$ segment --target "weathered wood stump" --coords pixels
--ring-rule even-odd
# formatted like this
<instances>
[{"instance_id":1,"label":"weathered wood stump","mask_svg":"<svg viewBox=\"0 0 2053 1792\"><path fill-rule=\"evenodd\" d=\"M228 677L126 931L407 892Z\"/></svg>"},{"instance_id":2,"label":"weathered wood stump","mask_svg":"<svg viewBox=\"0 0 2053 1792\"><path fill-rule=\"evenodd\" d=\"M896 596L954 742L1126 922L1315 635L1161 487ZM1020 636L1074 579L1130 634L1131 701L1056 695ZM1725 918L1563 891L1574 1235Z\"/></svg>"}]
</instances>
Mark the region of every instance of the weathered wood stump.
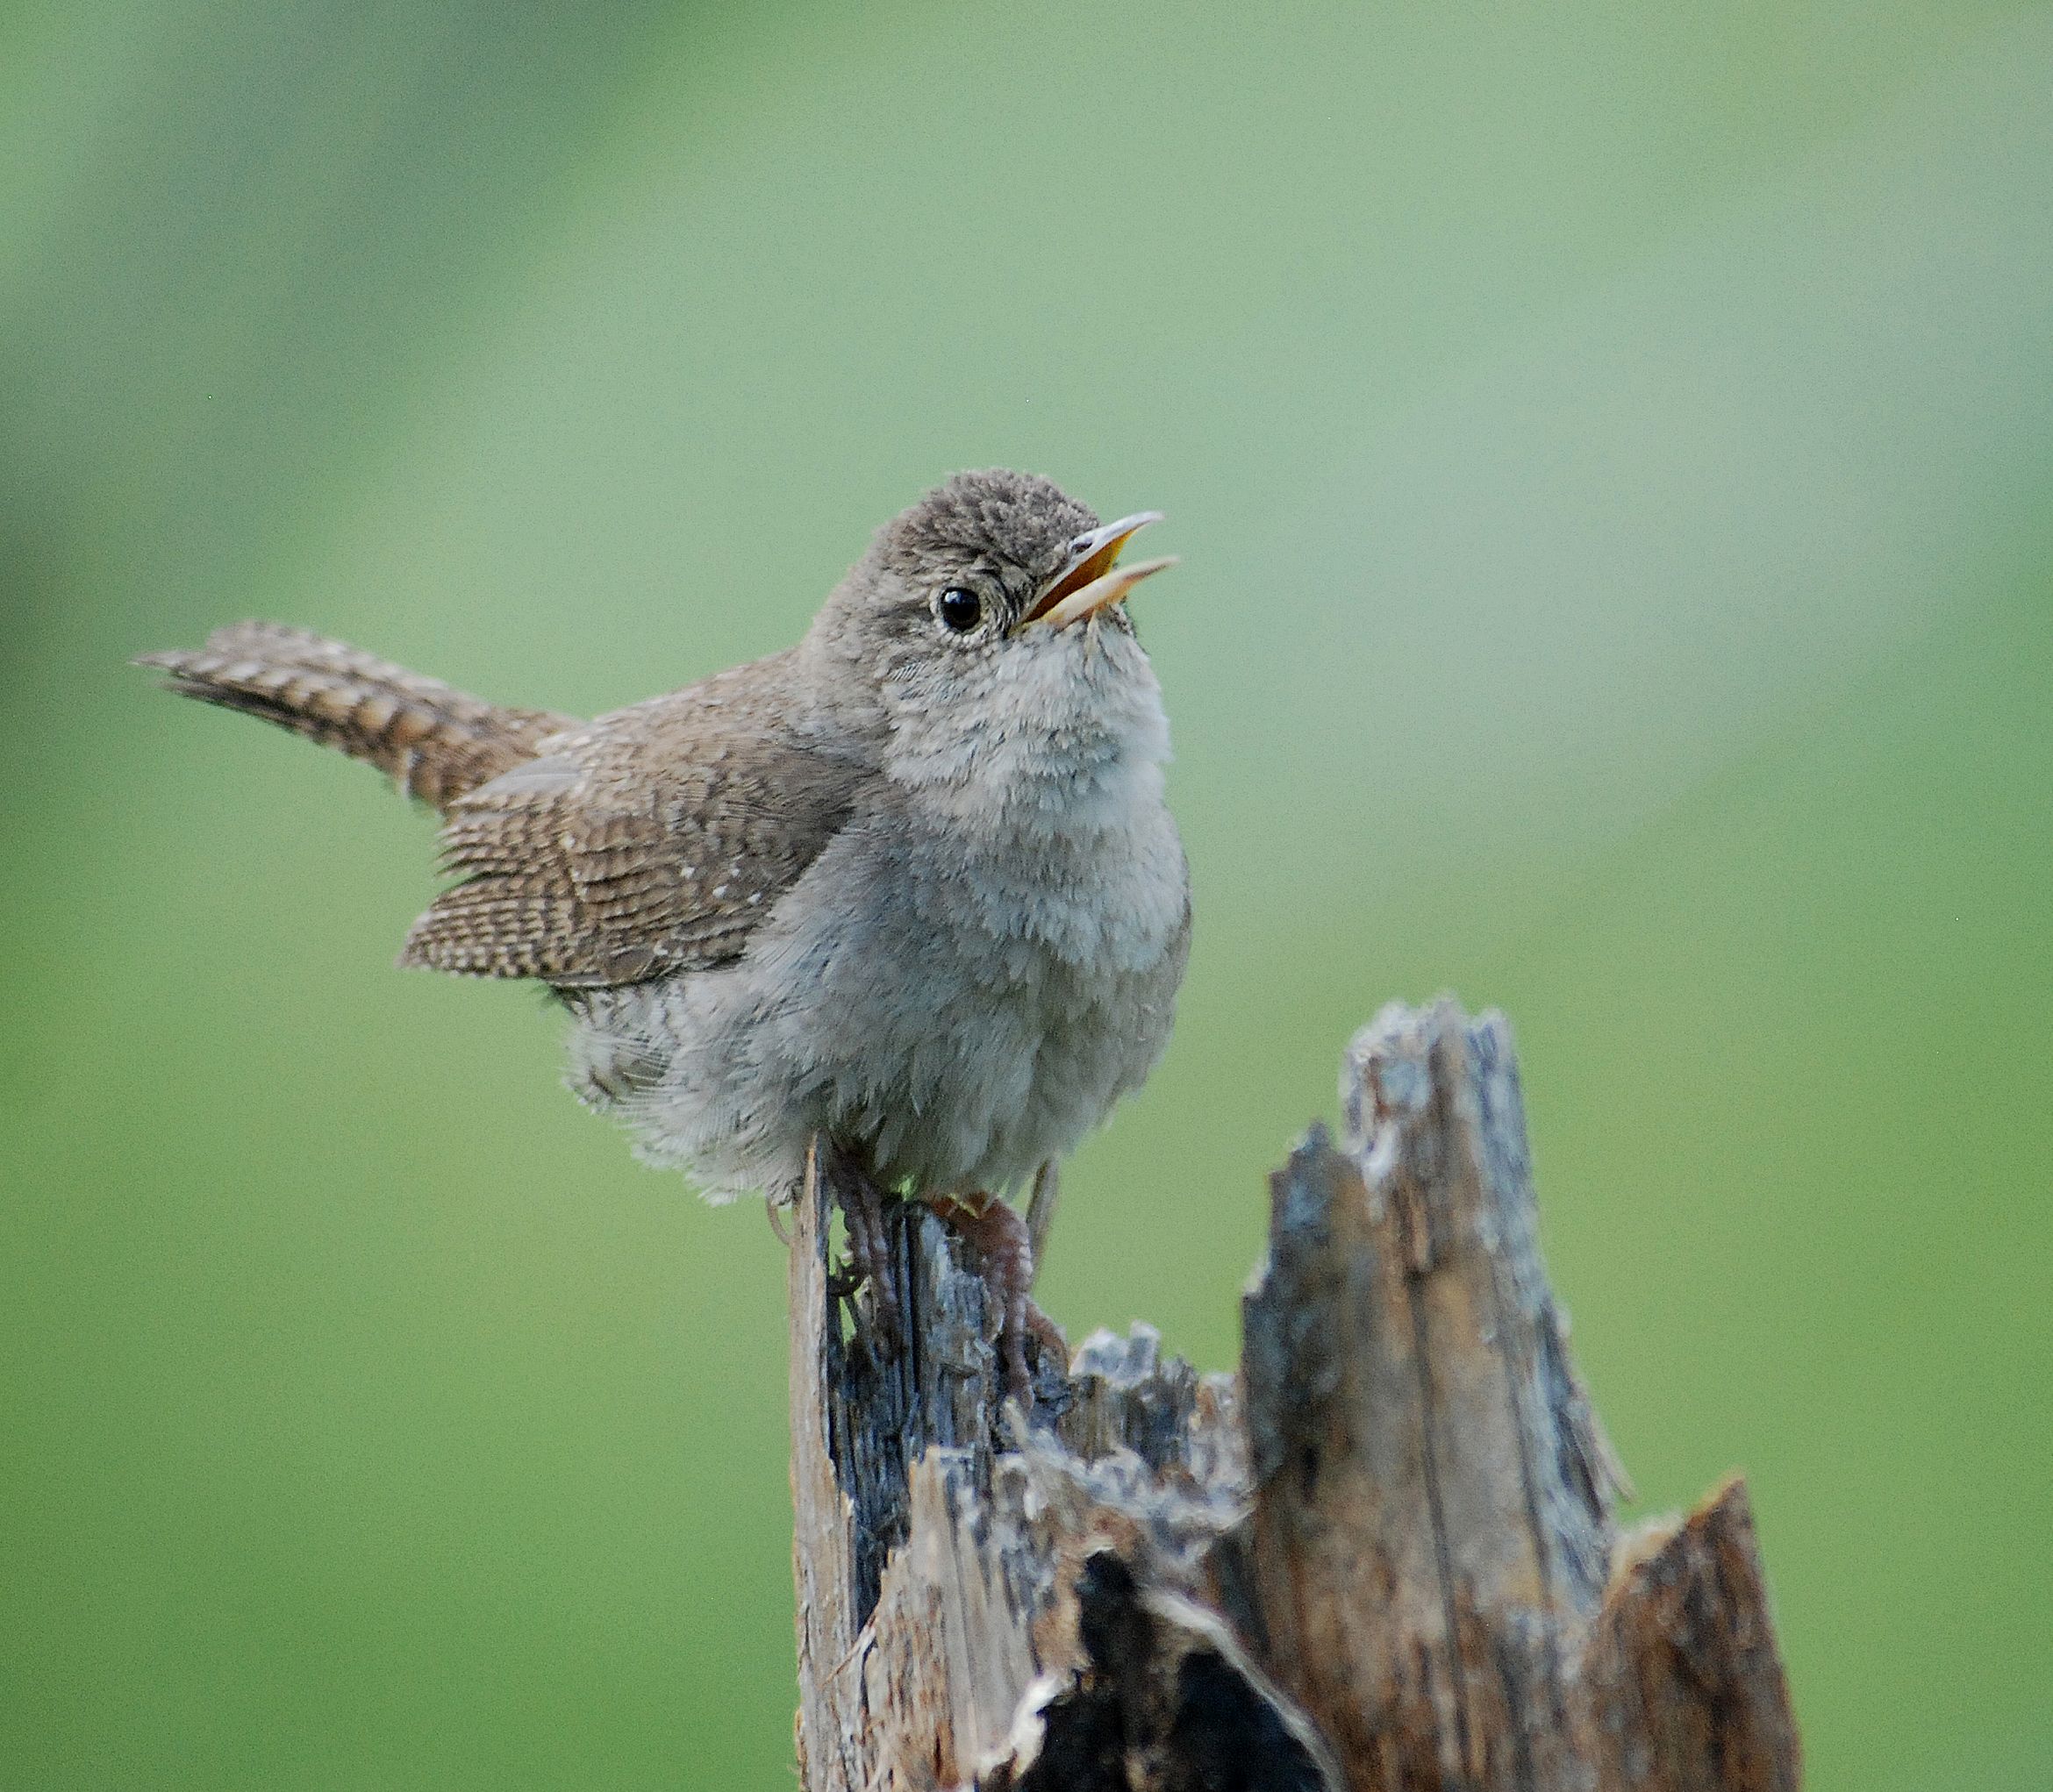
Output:
<instances>
[{"instance_id":1,"label":"weathered wood stump","mask_svg":"<svg viewBox=\"0 0 2053 1792\"><path fill-rule=\"evenodd\" d=\"M1484 1788L1753 1792L1799 1784L1798 1746L1743 1485L1731 1481L1693 1514L1616 1537L1611 1514L1622 1479L1574 1370L1542 1262L1518 1076L1506 1023L1442 1003L1420 1011L1391 1006L1351 1045L1342 1074L1343 1144L1315 1130L1272 1181L1269 1255L1243 1301L1244 1347L1238 1381L1160 1359L1152 1332L1092 1336L1069 1364L1040 1360L1032 1421L1005 1405L983 1282L956 1260L954 1236L921 1208L898 1207L890 1221L902 1346L881 1350L875 1317L847 1326L828 1278L833 1162L819 1158L798 1203L791 1267L793 1457L801 1774L807 1791L1198 1792L1198 1788Z\"/></svg>"}]
</instances>

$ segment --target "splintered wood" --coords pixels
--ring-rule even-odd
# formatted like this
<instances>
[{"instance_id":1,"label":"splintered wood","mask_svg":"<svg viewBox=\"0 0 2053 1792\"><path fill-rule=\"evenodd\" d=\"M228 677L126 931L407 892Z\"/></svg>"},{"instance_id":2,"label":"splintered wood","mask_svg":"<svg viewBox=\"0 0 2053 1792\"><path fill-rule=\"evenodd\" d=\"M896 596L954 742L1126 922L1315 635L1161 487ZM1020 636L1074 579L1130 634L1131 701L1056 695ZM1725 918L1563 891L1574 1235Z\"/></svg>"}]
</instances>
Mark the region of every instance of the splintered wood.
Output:
<instances>
[{"instance_id":1,"label":"splintered wood","mask_svg":"<svg viewBox=\"0 0 2053 1792\"><path fill-rule=\"evenodd\" d=\"M1418 1792L1502 1787L1521 1792L1784 1792L1799 1785L1799 1751L1743 1484L1730 1481L1694 1513L1619 1538L1611 1514L1623 1481L1574 1368L1542 1263L1518 1077L1506 1025L1441 1004L1387 1010L1350 1046L1342 1074L1343 1141L1316 1129L1272 1181L1269 1253L1245 1299L1240 1377L1203 1377L1159 1353L1152 1332L1093 1335L1069 1364L1038 1359L1031 1420L1007 1406L984 1286L951 1233L921 1207L894 1206L888 1220L896 1324L862 1303L850 1317L828 1272L835 1163L819 1155L798 1203L791 1269L793 1456L801 1777L809 1792Z\"/></svg>"}]
</instances>

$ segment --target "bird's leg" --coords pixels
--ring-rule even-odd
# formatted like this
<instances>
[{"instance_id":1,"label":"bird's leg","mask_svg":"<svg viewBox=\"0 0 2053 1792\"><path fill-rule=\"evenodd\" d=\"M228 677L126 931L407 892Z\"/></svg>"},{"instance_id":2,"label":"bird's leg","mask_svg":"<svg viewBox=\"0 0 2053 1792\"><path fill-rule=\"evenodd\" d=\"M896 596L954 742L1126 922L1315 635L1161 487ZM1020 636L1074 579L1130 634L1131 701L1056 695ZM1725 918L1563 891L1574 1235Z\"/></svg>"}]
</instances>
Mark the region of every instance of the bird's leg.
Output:
<instances>
[{"instance_id":1,"label":"bird's leg","mask_svg":"<svg viewBox=\"0 0 2053 1792\"><path fill-rule=\"evenodd\" d=\"M1060 1330L1029 1298L1034 1265L1033 1242L1026 1222L1005 1201L984 1192L964 1196L929 1196L927 1201L939 1216L974 1246L983 1259L986 1285L1001 1317L998 1343L1005 1370L1007 1392L1029 1411L1034 1403L1024 1344L1030 1330L1042 1345L1067 1361L1067 1345Z\"/></svg>"},{"instance_id":2,"label":"bird's leg","mask_svg":"<svg viewBox=\"0 0 2053 1792\"><path fill-rule=\"evenodd\" d=\"M842 1210L847 1231L848 1271L844 1277L829 1277L832 1290L846 1298L867 1281L872 1299L871 1331L887 1355L895 1354L901 1333L886 1215L886 1196L863 1168L845 1155L829 1149L819 1155L820 1172L828 1177L832 1194Z\"/></svg>"},{"instance_id":3,"label":"bird's leg","mask_svg":"<svg viewBox=\"0 0 2053 1792\"><path fill-rule=\"evenodd\" d=\"M1036 1173L1027 1208L1026 1221L1033 1260L1032 1274L1036 1276L1044 1260L1059 1199L1059 1163L1052 1159L1043 1163Z\"/></svg>"}]
</instances>

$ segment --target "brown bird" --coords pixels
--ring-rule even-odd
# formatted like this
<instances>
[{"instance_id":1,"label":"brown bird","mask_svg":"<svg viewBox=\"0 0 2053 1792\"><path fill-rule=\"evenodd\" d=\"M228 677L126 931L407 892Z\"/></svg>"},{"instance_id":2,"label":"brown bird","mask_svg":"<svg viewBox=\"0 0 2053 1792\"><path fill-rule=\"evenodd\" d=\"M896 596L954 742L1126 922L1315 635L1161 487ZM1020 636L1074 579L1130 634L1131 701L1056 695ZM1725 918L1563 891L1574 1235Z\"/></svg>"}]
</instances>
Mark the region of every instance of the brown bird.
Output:
<instances>
[{"instance_id":1,"label":"brown bird","mask_svg":"<svg viewBox=\"0 0 2053 1792\"><path fill-rule=\"evenodd\" d=\"M1153 1067L1166 1043L1190 937L1188 872L1162 788L1170 741L1158 686L1122 600L1168 560L1115 564L1148 512L1106 525L1043 478L993 470L957 475L883 527L795 647L592 721L488 703L318 635L259 622L219 630L201 650L144 655L175 692L261 717L375 765L442 812L444 861L457 878L411 930L399 962L463 975L534 979L554 989L574 1017L571 1083L585 1102L625 1118L646 1158L683 1167L712 1200L794 1188L818 1138L851 1170L850 1236L857 1267L880 1278L883 1190L927 1200L977 1242L991 1268L1010 1385L1028 1396L1025 1341L1035 1239L1003 1199L1038 1180L1050 1211L1055 1167Z\"/></svg>"}]
</instances>

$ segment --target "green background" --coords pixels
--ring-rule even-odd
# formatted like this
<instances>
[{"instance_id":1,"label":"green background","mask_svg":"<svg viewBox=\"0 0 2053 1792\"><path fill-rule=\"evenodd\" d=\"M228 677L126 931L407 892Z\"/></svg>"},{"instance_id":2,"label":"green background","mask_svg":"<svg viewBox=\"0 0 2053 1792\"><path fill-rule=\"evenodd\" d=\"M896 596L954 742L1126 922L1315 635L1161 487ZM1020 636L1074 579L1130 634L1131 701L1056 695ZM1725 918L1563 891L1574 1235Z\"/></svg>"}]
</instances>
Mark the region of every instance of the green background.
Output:
<instances>
[{"instance_id":1,"label":"green background","mask_svg":"<svg viewBox=\"0 0 2053 1792\"><path fill-rule=\"evenodd\" d=\"M1074 1162L1043 1295L1071 1332L1147 1317L1204 1366L1228 1365L1270 1167L1331 1094L1339 1047L1384 999L1448 989L1510 1012L1522 1046L1550 1260L1586 1374L1649 1511L1749 1473L1815 1788L2035 1787L2053 1774L2053 67L2046 7L1750 0L1699 6L284 4L70 0L0 14L0 1788L772 1787L788 1783L791 1698L781 1250L754 1210L708 1210L556 1089L560 1027L530 991L397 975L390 958L433 884L429 830L359 767L154 693L123 659L251 613L318 626L504 699L592 711L788 643L876 524L953 468L1005 461L1049 472L1107 514L1159 505L1184 565L1136 602L1170 703L1199 921L1179 1033L1156 1078Z\"/></svg>"}]
</instances>

